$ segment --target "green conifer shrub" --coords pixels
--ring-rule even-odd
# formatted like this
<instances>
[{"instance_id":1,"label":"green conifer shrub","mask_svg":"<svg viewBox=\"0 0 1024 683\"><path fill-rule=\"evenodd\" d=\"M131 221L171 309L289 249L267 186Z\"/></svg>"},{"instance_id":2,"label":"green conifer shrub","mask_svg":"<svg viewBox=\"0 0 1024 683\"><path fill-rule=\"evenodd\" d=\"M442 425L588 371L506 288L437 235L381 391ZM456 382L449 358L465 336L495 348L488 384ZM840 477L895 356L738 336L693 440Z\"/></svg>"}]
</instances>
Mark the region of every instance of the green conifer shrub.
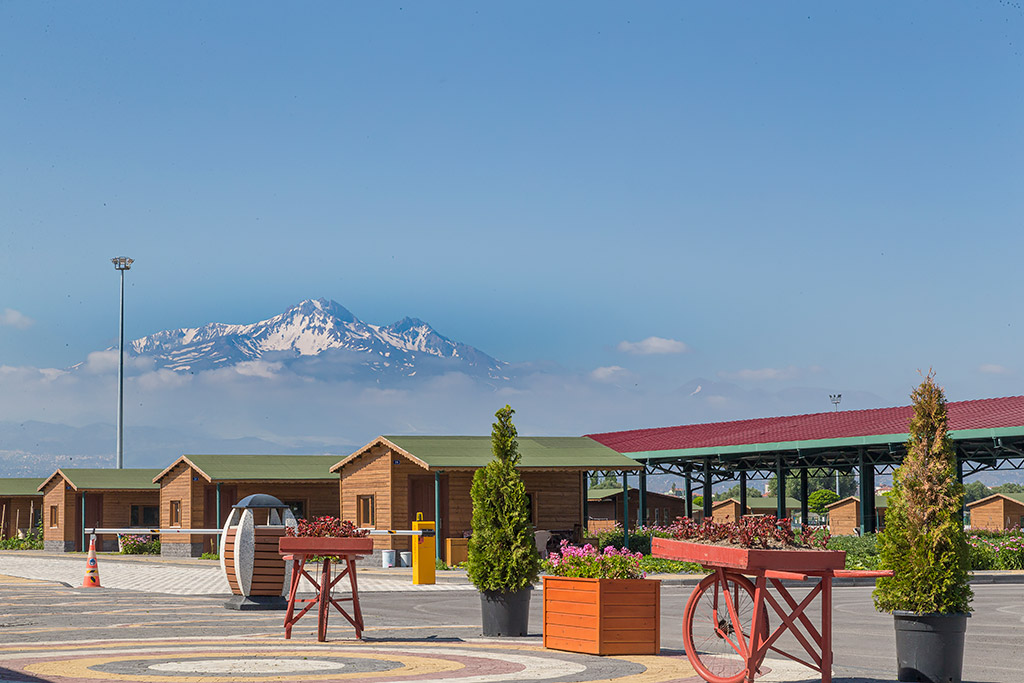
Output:
<instances>
[{"instance_id":1,"label":"green conifer shrub","mask_svg":"<svg viewBox=\"0 0 1024 683\"><path fill-rule=\"evenodd\" d=\"M525 487L516 468L521 456L518 451L516 428L512 422L513 409L507 405L495 414L497 422L492 425L492 451L495 459L474 473L471 489L472 507L472 535L468 543L467 571L469 579L479 590L509 593L526 588L536 581L540 570L540 559L536 549L533 527L529 520L529 510Z\"/></svg>"},{"instance_id":2,"label":"green conifer shrub","mask_svg":"<svg viewBox=\"0 0 1024 683\"><path fill-rule=\"evenodd\" d=\"M960 512L965 489L957 480L955 451L948 430L948 419L944 392L934 381L931 371L912 394L913 414L910 423L906 457L894 475L894 489L890 496L883 530L877 538L881 568L893 570L894 576L879 579L874 594L876 609L887 612L902 610L917 613L967 613L973 595L968 583L970 576L970 553Z\"/></svg>"}]
</instances>

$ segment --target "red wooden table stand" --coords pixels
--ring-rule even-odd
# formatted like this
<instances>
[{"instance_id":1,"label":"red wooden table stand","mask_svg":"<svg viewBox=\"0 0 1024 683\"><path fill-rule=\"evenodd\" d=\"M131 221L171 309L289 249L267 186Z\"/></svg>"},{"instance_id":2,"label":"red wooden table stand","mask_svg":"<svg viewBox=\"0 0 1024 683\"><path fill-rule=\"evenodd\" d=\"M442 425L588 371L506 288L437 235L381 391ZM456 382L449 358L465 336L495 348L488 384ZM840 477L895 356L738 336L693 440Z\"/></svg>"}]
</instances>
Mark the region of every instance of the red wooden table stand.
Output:
<instances>
[{"instance_id":1,"label":"red wooden table stand","mask_svg":"<svg viewBox=\"0 0 1024 683\"><path fill-rule=\"evenodd\" d=\"M713 572L701 581L688 600L683 616L683 640L688 659L700 676L710 683L752 683L769 651L802 664L820 673L822 683L831 683L833 658L832 643L832 578L837 577L869 577L890 576L892 572L844 570L845 553L841 551L789 550L761 550L699 544L671 539L653 538L651 551L655 556L698 562ZM799 602L781 581L786 580L805 580L809 578L820 579ZM787 630L791 633L804 650L798 655L779 648L778 640ZM817 626L806 611L817 600L820 605L820 622ZM781 602L769 589L771 585Z\"/></svg>"},{"instance_id":2,"label":"red wooden table stand","mask_svg":"<svg viewBox=\"0 0 1024 683\"><path fill-rule=\"evenodd\" d=\"M366 538L282 537L279 542L279 551L285 561L291 563L291 570L288 604L284 622L285 638L290 639L292 626L316 604L318 616L317 641L326 642L329 610L331 606L335 607L355 629L356 638L360 640L364 626L359 602L356 572L356 558L372 553L372 539ZM333 598L331 592L335 585L346 576L350 578L351 598ZM307 557L322 556L319 582L304 569ZM298 588L303 576L310 582L316 591L316 597L311 599L297 599ZM346 567L332 579L331 564L334 558ZM348 613L342 606L342 602L352 602L352 614ZM296 615L295 611L296 603L305 605Z\"/></svg>"}]
</instances>

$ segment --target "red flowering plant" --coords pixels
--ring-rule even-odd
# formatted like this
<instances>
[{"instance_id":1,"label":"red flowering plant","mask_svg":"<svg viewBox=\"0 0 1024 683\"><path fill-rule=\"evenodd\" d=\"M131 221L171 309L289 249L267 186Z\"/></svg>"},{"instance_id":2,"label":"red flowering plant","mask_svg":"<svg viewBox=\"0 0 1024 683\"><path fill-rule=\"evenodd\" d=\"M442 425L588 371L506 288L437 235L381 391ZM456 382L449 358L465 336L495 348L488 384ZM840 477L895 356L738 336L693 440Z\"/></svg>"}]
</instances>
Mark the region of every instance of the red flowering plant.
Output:
<instances>
[{"instance_id":1,"label":"red flowering plant","mask_svg":"<svg viewBox=\"0 0 1024 683\"><path fill-rule=\"evenodd\" d=\"M357 528L351 521L329 516L322 516L308 520L303 518L297 519L297 527L287 527L286 536L313 537L332 537L353 538L364 537L369 534L369 529Z\"/></svg>"},{"instance_id":2,"label":"red flowering plant","mask_svg":"<svg viewBox=\"0 0 1024 683\"><path fill-rule=\"evenodd\" d=\"M679 517L668 529L669 536L675 539L714 545L729 545L747 548L772 549L797 548L826 548L830 536L827 531L820 531L804 526L798 535L793 530L790 518L780 519L771 515L744 517L735 522L715 522L709 519L702 522L697 522L689 518Z\"/></svg>"},{"instance_id":3,"label":"red flowering plant","mask_svg":"<svg viewBox=\"0 0 1024 683\"><path fill-rule=\"evenodd\" d=\"M549 574L557 576L579 578L620 579L638 579L645 578L646 574L639 566L643 556L639 552L633 553L628 550L607 546L603 551L599 551L589 544L579 547L571 545L568 541L562 540L559 552L549 554L546 568Z\"/></svg>"}]
</instances>

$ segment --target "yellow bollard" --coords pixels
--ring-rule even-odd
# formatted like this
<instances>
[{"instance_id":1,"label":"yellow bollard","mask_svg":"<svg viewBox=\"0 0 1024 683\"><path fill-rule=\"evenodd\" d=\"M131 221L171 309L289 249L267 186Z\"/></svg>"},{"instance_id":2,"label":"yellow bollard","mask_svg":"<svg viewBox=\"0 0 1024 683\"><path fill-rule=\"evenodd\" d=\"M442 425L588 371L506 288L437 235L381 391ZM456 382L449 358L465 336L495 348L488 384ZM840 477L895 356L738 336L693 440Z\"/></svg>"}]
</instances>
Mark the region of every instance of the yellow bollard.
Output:
<instances>
[{"instance_id":1,"label":"yellow bollard","mask_svg":"<svg viewBox=\"0 0 1024 683\"><path fill-rule=\"evenodd\" d=\"M436 556L436 540L434 536L419 536L414 538L412 546L412 553L413 585L435 584ZM412 522L413 531L422 530L435 530L435 522L422 520L422 512L418 512L416 521Z\"/></svg>"}]
</instances>

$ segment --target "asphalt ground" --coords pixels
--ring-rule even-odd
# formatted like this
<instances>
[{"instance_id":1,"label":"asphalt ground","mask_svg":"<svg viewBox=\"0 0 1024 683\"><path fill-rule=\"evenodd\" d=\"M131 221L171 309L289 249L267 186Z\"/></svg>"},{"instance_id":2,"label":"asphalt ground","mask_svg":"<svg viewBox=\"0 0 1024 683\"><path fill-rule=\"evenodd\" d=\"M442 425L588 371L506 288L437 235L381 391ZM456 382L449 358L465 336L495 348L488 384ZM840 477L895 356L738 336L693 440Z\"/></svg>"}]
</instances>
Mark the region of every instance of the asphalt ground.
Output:
<instances>
[{"instance_id":1,"label":"asphalt ground","mask_svg":"<svg viewBox=\"0 0 1024 683\"><path fill-rule=\"evenodd\" d=\"M290 641L283 638L282 612L236 612L223 608L227 595L178 595L142 590L74 588L55 581L0 576L0 681L150 681L164 683L194 682L343 680L352 681L459 681L463 683L528 680L571 683L606 679L626 683L699 682L681 651L682 610L691 587L672 583L662 587L662 655L657 657L598 657L546 650L541 645L542 598L538 590L531 603L531 628L539 633L526 638L489 639L481 638L479 597L474 590L438 591L410 586L361 594L366 629L362 641L355 641L353 629L338 615L332 615L327 644L316 643L314 614L297 623ZM975 585L974 613L968 627L963 680L975 683L1007 683L1024 681L1024 585L985 582ZM892 617L873 611L870 586L847 586L834 589L834 678L839 683L895 681L895 653ZM772 656L763 681L820 681L811 670ZM794 639L786 638L782 649L800 651ZM0 556L0 574L4 573L6 554ZM101 556L99 573L108 565ZM798 600L804 591L792 589ZM154 570L165 565L152 561Z\"/></svg>"}]
</instances>

